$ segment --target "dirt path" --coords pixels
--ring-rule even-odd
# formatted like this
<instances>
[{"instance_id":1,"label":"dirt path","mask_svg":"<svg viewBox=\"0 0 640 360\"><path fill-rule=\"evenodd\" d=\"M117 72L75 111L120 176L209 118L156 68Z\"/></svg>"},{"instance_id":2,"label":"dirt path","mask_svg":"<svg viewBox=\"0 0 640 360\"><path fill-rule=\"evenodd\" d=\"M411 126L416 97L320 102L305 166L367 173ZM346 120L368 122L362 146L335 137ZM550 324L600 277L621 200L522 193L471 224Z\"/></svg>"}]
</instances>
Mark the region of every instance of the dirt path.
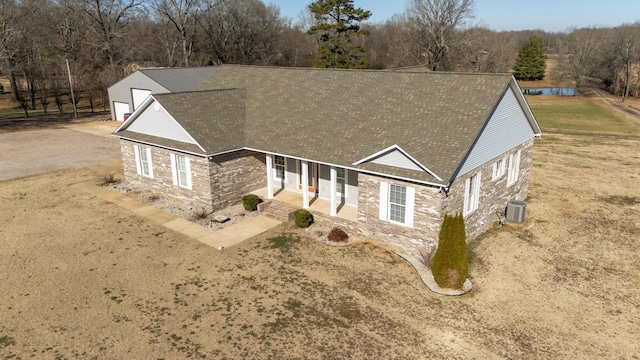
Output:
<instances>
[{"instance_id":1,"label":"dirt path","mask_svg":"<svg viewBox=\"0 0 640 360\"><path fill-rule=\"evenodd\" d=\"M595 87L589 87L597 96L597 97L607 105L623 113L629 117L640 123L640 112L630 108L618 103L613 100L601 90Z\"/></svg>"}]
</instances>

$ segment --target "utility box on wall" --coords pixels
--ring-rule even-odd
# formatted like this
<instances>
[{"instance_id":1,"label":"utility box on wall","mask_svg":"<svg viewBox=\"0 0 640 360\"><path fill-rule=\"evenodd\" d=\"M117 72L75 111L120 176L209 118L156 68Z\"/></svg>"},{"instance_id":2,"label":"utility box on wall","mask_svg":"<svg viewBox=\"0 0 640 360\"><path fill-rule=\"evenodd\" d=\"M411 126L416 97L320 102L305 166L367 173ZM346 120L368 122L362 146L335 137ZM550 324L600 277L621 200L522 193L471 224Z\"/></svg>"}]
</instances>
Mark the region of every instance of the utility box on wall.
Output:
<instances>
[{"instance_id":1,"label":"utility box on wall","mask_svg":"<svg viewBox=\"0 0 640 360\"><path fill-rule=\"evenodd\" d=\"M510 222L521 223L525 221L526 208L527 204L526 202L517 200L510 200L508 203L506 213L506 220Z\"/></svg>"}]
</instances>

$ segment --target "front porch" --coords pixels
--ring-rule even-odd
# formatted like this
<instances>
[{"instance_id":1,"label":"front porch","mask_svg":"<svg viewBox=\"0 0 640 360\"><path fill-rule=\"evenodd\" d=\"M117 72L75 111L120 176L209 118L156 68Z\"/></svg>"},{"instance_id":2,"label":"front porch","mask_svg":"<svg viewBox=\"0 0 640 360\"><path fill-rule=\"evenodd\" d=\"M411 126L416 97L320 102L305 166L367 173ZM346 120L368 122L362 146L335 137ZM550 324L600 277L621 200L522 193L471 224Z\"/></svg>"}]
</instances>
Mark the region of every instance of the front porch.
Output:
<instances>
[{"instance_id":1,"label":"front porch","mask_svg":"<svg viewBox=\"0 0 640 360\"><path fill-rule=\"evenodd\" d=\"M324 215L324 217L328 219L345 220L350 222L357 223L358 219L358 211L357 207L345 204L338 204L336 207L336 215L332 217L331 212L332 205L330 200L321 198L316 195L309 198L309 207L307 208L310 212ZM267 201L273 201L286 204L291 205L297 209L304 207L303 193L285 189L279 189L274 192L272 200L268 198L268 188L262 188L252 192L254 194ZM343 221L337 221L341 223Z\"/></svg>"}]
</instances>

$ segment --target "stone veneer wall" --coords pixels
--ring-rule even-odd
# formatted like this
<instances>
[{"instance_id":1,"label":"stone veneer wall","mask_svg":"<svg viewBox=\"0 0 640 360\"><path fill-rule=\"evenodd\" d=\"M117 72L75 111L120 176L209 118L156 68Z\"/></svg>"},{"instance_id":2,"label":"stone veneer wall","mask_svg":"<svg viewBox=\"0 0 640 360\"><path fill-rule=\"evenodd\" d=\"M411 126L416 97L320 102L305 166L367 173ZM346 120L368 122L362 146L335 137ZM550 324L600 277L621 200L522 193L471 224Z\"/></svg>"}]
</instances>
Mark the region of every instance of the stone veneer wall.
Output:
<instances>
[{"instance_id":1,"label":"stone veneer wall","mask_svg":"<svg viewBox=\"0 0 640 360\"><path fill-rule=\"evenodd\" d=\"M438 241L438 234L442 220L442 211L444 194L439 189L422 185L360 173L358 180L359 195L358 208L358 225L362 231L379 238L381 242L406 254L417 254L421 248L436 248ZM395 224L379 219L380 185L381 181L402 186L415 188L414 217L414 224L413 228Z\"/></svg>"},{"instance_id":2,"label":"stone veneer wall","mask_svg":"<svg viewBox=\"0 0 640 360\"><path fill-rule=\"evenodd\" d=\"M447 213L454 214L463 210L464 202L465 180L471 176L481 171L481 185L478 209L469 214L465 218L465 224L467 235L467 241L472 240L489 228L491 224L499 220L496 212L504 212L509 200L524 200L527 196L533 149L533 139L518 147L473 170L454 181L449 192L444 209ZM520 168L518 180L511 186L507 188L509 154L516 152L521 149ZM492 180L493 164L506 156L505 174L496 180Z\"/></svg>"},{"instance_id":3,"label":"stone veneer wall","mask_svg":"<svg viewBox=\"0 0 640 360\"><path fill-rule=\"evenodd\" d=\"M250 192L267 186L266 171L266 158L265 154L255 152L246 150L242 150L217 156L211 161L210 172L211 184L210 189L210 193L213 209L216 210L241 203L241 198Z\"/></svg>"},{"instance_id":4,"label":"stone veneer wall","mask_svg":"<svg viewBox=\"0 0 640 360\"><path fill-rule=\"evenodd\" d=\"M192 183L192 189L183 188L173 184L173 179L170 156L171 151L151 146L146 146L151 148L151 160L153 172L153 179L137 174L135 159L134 147L135 143L125 140L120 140L125 178L131 187L161 195L166 195L178 199L194 210L205 208L212 211L212 201L210 193L209 161L206 158L182 154L186 156L190 159L190 163Z\"/></svg>"}]
</instances>

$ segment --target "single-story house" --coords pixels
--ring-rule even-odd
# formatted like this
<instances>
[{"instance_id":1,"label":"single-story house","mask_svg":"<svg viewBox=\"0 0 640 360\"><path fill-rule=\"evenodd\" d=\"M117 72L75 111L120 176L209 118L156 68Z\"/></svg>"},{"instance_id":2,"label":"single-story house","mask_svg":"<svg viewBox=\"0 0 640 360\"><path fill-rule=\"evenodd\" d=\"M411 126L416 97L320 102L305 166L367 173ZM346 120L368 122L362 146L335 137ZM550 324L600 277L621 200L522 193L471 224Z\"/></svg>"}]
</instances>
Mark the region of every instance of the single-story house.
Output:
<instances>
[{"instance_id":1,"label":"single-story house","mask_svg":"<svg viewBox=\"0 0 640 360\"><path fill-rule=\"evenodd\" d=\"M108 88L108 92L111 108L111 119L121 121L125 120L125 114L129 114L136 110L146 99L150 94L158 94L191 91L195 89L198 85L209 77L216 68L212 66L207 67L177 68L161 68L145 69L139 70Z\"/></svg>"},{"instance_id":2,"label":"single-story house","mask_svg":"<svg viewBox=\"0 0 640 360\"><path fill-rule=\"evenodd\" d=\"M443 214L460 212L464 215L468 239L473 239L499 218L495 214L504 210L509 200L523 200L527 194L534 139L542 133L515 79L508 74L443 73L413 70L351 70L265 67L222 65L199 85L197 91L151 95L113 134L120 139L126 180L132 185L172 196L195 208L205 207L213 211L238 203L243 195L253 192L262 195L265 201L262 210L274 216L285 217L292 209L307 208L319 219L342 225L350 230L374 236L389 245L407 253L415 253L423 247L436 245Z\"/></svg>"}]
</instances>

